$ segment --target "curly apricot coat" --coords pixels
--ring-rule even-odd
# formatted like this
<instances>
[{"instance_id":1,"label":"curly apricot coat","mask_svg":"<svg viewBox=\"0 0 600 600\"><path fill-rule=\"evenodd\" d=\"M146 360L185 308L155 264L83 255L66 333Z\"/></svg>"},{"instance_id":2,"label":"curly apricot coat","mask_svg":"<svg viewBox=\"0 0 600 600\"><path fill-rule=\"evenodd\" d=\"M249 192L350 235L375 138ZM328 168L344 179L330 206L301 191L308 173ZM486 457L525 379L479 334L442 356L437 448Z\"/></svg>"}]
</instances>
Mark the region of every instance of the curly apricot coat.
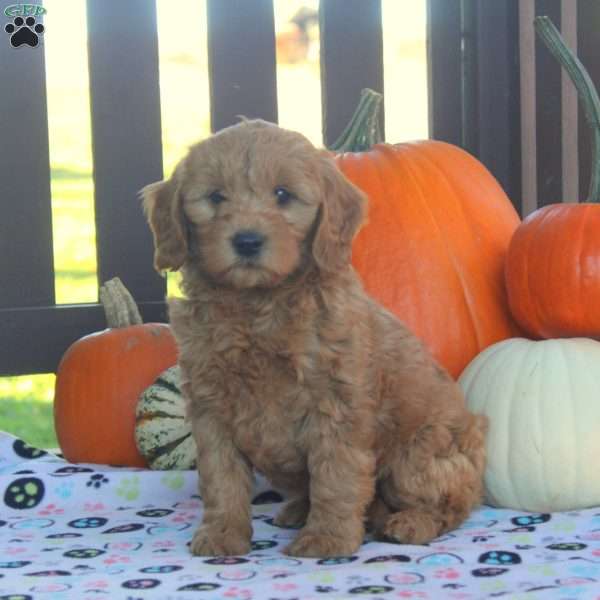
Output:
<instances>
[{"instance_id":1,"label":"curly apricot coat","mask_svg":"<svg viewBox=\"0 0 600 600\"><path fill-rule=\"evenodd\" d=\"M366 197L341 174L328 154L313 147L303 136L257 120L241 122L192 147L170 179L144 188L145 207L155 240L155 266L160 270L181 269L184 298L170 301L170 320L179 345L184 391L198 451L197 461L204 508L203 521L190 544L193 553L205 556L248 553L252 537L250 499L254 468L290 495L276 522L282 526L303 526L286 551L293 556L324 556L353 554L362 542L366 524L378 537L420 545L459 525L481 498L486 420L467 411L459 386L436 364L423 344L395 317L367 295L350 263L351 242L366 214Z\"/></svg>"}]
</instances>

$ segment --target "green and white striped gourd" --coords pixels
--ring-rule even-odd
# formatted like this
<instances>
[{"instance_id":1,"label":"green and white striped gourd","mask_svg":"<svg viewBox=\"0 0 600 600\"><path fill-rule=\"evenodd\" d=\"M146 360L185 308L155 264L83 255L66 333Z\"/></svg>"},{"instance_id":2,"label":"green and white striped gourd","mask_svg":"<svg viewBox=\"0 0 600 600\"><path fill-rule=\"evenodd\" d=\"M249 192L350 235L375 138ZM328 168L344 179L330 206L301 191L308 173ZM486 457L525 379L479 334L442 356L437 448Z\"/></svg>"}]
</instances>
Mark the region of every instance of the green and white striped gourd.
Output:
<instances>
[{"instance_id":1,"label":"green and white striped gourd","mask_svg":"<svg viewBox=\"0 0 600 600\"><path fill-rule=\"evenodd\" d=\"M151 469L162 470L182 470L195 468L196 446L191 431L191 427L185 418L186 412L186 404L180 390L180 367L176 365L163 372L152 385L147 388L141 395L138 402L136 413L135 439L139 451L143 455Z\"/></svg>"}]
</instances>

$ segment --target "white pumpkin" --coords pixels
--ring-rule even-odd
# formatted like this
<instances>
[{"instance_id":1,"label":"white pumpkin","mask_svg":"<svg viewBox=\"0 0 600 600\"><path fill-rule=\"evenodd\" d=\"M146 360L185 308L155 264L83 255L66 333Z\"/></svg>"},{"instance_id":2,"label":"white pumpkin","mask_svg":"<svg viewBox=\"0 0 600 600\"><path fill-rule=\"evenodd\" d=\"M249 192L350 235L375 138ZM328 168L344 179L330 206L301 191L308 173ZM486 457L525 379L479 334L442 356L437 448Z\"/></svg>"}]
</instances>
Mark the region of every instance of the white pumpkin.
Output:
<instances>
[{"instance_id":1,"label":"white pumpkin","mask_svg":"<svg viewBox=\"0 0 600 600\"><path fill-rule=\"evenodd\" d=\"M600 342L583 338L534 341L514 337L484 349L466 368L458 380L466 395L469 408L475 413L488 415L490 423L487 444L487 465L485 475L486 502L495 506L540 512L571 510L600 505Z\"/></svg>"},{"instance_id":2,"label":"white pumpkin","mask_svg":"<svg viewBox=\"0 0 600 600\"><path fill-rule=\"evenodd\" d=\"M175 469L182 470L194 468L196 456L196 445L192 435L190 423L185 418L186 404L180 390L180 367L176 365L163 372L152 385L142 393L137 404L136 417L135 438L138 449L152 469L162 470Z\"/></svg>"}]
</instances>

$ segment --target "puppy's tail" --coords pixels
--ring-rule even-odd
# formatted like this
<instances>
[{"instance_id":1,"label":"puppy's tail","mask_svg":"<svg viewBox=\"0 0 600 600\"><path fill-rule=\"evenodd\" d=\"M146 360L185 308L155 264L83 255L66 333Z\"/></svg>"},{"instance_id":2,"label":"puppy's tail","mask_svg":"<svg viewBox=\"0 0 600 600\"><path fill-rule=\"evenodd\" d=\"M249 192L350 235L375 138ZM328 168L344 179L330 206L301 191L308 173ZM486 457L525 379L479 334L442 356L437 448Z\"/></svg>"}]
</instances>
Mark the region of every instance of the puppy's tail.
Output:
<instances>
[{"instance_id":1,"label":"puppy's tail","mask_svg":"<svg viewBox=\"0 0 600 600\"><path fill-rule=\"evenodd\" d=\"M488 417L484 415L470 413L465 427L457 434L456 441L460 450L471 462L474 466L477 472L482 475L485 468L485 440L489 427L489 422Z\"/></svg>"}]
</instances>

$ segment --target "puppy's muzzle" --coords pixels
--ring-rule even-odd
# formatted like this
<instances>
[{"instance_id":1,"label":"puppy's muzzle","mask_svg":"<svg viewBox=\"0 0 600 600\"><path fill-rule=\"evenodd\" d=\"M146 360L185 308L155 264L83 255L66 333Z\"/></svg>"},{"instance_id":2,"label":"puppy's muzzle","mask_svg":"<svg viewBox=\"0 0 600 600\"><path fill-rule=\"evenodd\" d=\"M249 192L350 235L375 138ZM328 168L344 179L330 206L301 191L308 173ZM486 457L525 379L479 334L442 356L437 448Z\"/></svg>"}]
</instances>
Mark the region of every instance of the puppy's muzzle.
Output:
<instances>
[{"instance_id":1,"label":"puppy's muzzle","mask_svg":"<svg viewBox=\"0 0 600 600\"><path fill-rule=\"evenodd\" d=\"M261 234L255 231L249 230L243 230L245 231L240 231L233 236L231 240L232 245L237 255L243 258L254 258L259 255L264 245L265 237Z\"/></svg>"}]
</instances>

